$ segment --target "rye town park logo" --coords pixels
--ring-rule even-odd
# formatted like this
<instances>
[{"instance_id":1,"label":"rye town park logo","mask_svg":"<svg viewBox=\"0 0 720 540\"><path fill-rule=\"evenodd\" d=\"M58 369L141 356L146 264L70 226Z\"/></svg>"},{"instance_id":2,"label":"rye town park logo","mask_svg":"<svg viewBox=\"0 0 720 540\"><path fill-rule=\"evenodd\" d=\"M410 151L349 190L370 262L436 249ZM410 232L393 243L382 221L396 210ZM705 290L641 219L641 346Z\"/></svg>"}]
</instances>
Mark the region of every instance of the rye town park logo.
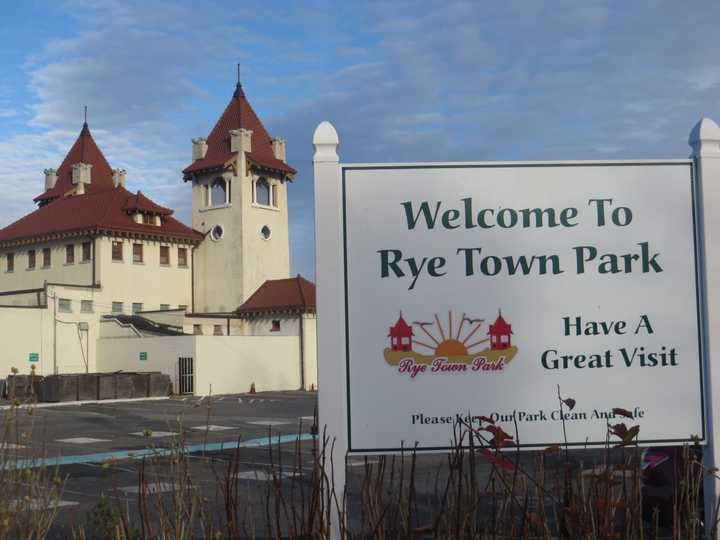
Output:
<instances>
[{"instance_id":1,"label":"rye town park logo","mask_svg":"<svg viewBox=\"0 0 720 540\"><path fill-rule=\"evenodd\" d=\"M448 312L446 327L435 313L433 321L414 321L408 325L401 310L396 323L389 327L390 346L384 349L384 359L388 364L397 368L398 373L406 374L413 378L421 374L458 373L502 373L518 352L518 348L512 344L513 336L512 328L499 309L497 317L486 332L481 332L485 319L470 318L464 312L458 321L453 321L452 311Z\"/></svg>"}]
</instances>

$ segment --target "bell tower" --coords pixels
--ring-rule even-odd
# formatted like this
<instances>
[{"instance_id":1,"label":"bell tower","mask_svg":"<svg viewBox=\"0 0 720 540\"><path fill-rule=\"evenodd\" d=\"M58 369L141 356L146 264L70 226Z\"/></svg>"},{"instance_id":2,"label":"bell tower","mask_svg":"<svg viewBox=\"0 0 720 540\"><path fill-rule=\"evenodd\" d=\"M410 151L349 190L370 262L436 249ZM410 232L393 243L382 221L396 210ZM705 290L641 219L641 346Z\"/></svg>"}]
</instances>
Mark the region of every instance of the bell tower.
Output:
<instances>
[{"instance_id":1,"label":"bell tower","mask_svg":"<svg viewBox=\"0 0 720 540\"><path fill-rule=\"evenodd\" d=\"M285 162L285 140L271 138L249 103L239 81L230 101L207 138L192 139L192 163L183 170L184 180L192 183L192 227L206 236L194 253L194 313L222 313L234 311L268 279L289 278L289 250L287 186L297 172Z\"/></svg>"}]
</instances>

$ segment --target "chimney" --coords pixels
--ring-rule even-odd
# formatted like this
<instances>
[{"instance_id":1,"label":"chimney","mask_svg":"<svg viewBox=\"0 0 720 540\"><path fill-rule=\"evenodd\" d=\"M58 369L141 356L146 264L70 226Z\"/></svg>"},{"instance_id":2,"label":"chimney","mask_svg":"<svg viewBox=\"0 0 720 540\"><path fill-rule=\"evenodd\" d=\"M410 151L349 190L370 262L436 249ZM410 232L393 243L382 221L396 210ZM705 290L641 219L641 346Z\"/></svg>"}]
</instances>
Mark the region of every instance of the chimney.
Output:
<instances>
[{"instance_id":1,"label":"chimney","mask_svg":"<svg viewBox=\"0 0 720 540\"><path fill-rule=\"evenodd\" d=\"M234 130L230 130L231 142L231 152L251 152L252 148L251 139L253 131L243 128Z\"/></svg>"},{"instance_id":2,"label":"chimney","mask_svg":"<svg viewBox=\"0 0 720 540\"><path fill-rule=\"evenodd\" d=\"M85 184L91 184L91 173L92 165L85 163L76 163L72 165L72 183L77 186L76 190L76 194L81 195L85 193Z\"/></svg>"},{"instance_id":3,"label":"chimney","mask_svg":"<svg viewBox=\"0 0 720 540\"><path fill-rule=\"evenodd\" d=\"M57 173L56 169L49 168L44 170L45 178L45 190L47 191L53 188L57 181Z\"/></svg>"},{"instance_id":4,"label":"chimney","mask_svg":"<svg viewBox=\"0 0 720 540\"><path fill-rule=\"evenodd\" d=\"M272 139L272 147L275 158L283 162L286 162L286 140L281 138Z\"/></svg>"},{"instance_id":5,"label":"chimney","mask_svg":"<svg viewBox=\"0 0 720 540\"><path fill-rule=\"evenodd\" d=\"M122 169L113 169L113 177L112 175L114 187L124 187L125 185L126 170Z\"/></svg>"},{"instance_id":6,"label":"chimney","mask_svg":"<svg viewBox=\"0 0 720 540\"><path fill-rule=\"evenodd\" d=\"M207 150L208 148L206 139L201 137L193 138L192 141L193 146L192 149L192 158L193 162L202 159L206 156Z\"/></svg>"}]
</instances>

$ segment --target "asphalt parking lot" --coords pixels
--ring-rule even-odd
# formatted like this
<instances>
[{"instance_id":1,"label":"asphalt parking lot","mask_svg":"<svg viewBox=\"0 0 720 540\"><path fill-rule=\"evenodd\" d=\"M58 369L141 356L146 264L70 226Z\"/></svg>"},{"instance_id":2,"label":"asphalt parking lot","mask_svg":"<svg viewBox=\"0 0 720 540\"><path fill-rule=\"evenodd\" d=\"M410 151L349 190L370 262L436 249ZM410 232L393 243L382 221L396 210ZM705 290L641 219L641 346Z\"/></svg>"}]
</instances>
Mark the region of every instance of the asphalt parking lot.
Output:
<instances>
[{"instance_id":1,"label":"asphalt parking lot","mask_svg":"<svg viewBox=\"0 0 720 540\"><path fill-rule=\"evenodd\" d=\"M139 472L143 457L161 457L172 454L172 447L182 446L190 456L191 475L198 489L211 501L219 497L228 463L234 458L238 465L237 476L249 498L255 498L258 508L262 508L271 469L279 451L286 455L285 462L299 468L312 468L312 429L317 394L305 392L271 392L259 394L228 395L210 398L189 397L154 400L23 408L16 411L17 423L6 419L2 447L4 461L28 468L46 467L65 480L54 535L60 538L70 533L72 527L83 523L102 498L133 510L139 497ZM153 494L172 492L176 474L169 465L147 471L147 484Z\"/></svg>"},{"instance_id":2,"label":"asphalt parking lot","mask_svg":"<svg viewBox=\"0 0 720 540\"><path fill-rule=\"evenodd\" d=\"M5 412L6 418L1 450L4 463L30 470L45 470L64 481L57 516L50 537L67 538L80 526L95 527L88 521L103 500L124 511L135 521L141 499L140 477L145 474L145 491L156 501L166 505L178 491L178 472L173 458L180 446L188 458L184 463L194 488L203 497L211 519L218 519L225 512L224 491L230 475L236 480L250 536L266 537L268 495L278 474L282 483L303 483L308 490L314 462L312 433L317 394L305 392L269 392L257 394L228 395L210 398L190 397L155 400L89 403L80 405L38 406ZM447 474L448 454L420 454L412 467L420 504L430 509L437 503L435 495ZM359 498L367 471L364 457L348 458L348 501L352 517L359 514ZM579 468L584 469L601 461L603 451L588 451L573 458ZM476 463L481 484L489 474L490 464L480 458ZM535 458L532 453L523 453L522 460L531 471ZM368 456L367 461L372 468L380 456ZM411 461L406 455L403 469L407 470Z\"/></svg>"}]
</instances>

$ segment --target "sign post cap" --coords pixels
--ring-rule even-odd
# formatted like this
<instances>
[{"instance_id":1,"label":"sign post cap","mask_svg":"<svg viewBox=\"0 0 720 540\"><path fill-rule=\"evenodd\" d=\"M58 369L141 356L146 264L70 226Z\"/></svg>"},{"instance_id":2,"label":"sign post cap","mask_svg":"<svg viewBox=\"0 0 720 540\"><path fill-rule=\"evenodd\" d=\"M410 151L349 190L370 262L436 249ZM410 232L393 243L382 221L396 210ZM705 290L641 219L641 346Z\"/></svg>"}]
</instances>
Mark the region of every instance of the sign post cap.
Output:
<instances>
[{"instance_id":1,"label":"sign post cap","mask_svg":"<svg viewBox=\"0 0 720 540\"><path fill-rule=\"evenodd\" d=\"M314 161L333 161L337 162L338 158L336 150L339 143L338 135L333 125L327 121L322 121L317 127L314 132L313 139L313 143L315 150Z\"/></svg>"}]
</instances>

